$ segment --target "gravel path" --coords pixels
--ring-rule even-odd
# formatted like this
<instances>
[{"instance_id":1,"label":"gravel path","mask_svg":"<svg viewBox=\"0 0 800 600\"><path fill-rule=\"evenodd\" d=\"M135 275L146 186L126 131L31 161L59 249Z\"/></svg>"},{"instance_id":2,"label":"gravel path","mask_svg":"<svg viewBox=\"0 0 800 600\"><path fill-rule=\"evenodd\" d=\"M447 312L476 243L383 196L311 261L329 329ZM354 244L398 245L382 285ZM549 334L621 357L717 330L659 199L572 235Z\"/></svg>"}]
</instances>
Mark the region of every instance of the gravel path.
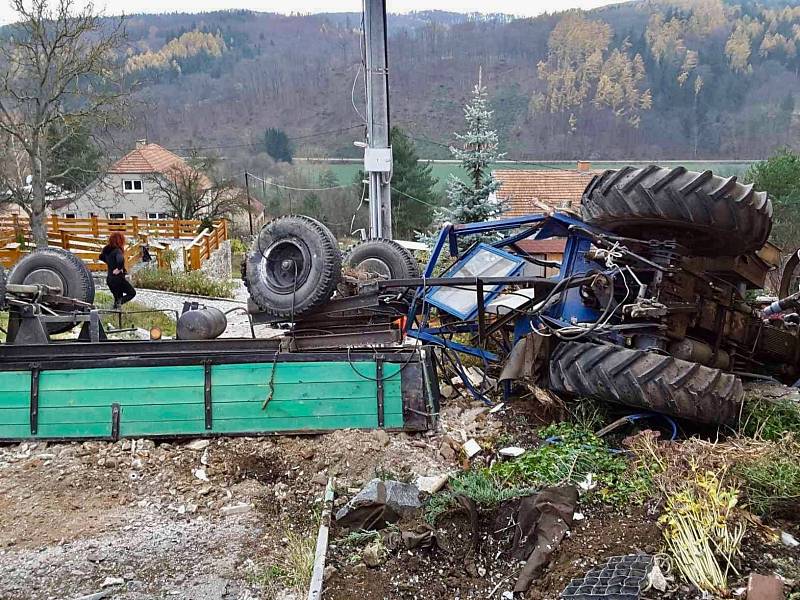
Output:
<instances>
[{"instance_id":1,"label":"gravel path","mask_svg":"<svg viewBox=\"0 0 800 600\"><path fill-rule=\"evenodd\" d=\"M181 312L185 302L195 301L201 304L217 308L223 312L227 313L228 327L221 337L230 338L251 338L251 332L248 317L246 313L248 293L241 280L234 280L237 284L234 293L234 298L229 300L215 299L186 295L182 295L154 290L138 289L135 301L152 308L173 310ZM264 325L255 325L256 337L267 338L281 336L283 332ZM103 283L97 287L104 291L108 291Z\"/></svg>"}]
</instances>

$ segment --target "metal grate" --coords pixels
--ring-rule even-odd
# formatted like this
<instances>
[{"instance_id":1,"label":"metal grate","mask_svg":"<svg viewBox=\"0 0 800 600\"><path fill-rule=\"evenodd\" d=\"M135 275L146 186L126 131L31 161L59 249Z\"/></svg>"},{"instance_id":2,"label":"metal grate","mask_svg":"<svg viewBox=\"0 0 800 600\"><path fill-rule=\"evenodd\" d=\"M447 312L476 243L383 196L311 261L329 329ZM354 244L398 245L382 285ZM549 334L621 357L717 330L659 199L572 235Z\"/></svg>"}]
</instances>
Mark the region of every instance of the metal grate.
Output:
<instances>
[{"instance_id":1,"label":"metal grate","mask_svg":"<svg viewBox=\"0 0 800 600\"><path fill-rule=\"evenodd\" d=\"M589 571L582 579L572 579L559 597L563 600L638 600L645 586L649 574L653 567L654 557L649 555L641 554L612 557L604 564Z\"/></svg>"}]
</instances>

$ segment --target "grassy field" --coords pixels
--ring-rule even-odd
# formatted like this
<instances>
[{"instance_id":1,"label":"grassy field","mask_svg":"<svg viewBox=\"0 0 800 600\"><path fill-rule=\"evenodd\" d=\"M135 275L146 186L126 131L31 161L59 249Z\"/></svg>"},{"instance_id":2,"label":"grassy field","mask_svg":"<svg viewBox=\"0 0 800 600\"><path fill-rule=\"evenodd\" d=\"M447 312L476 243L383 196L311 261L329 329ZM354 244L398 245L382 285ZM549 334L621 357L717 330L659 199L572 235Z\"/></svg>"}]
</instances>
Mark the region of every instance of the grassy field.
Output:
<instances>
[{"instance_id":1,"label":"grassy field","mask_svg":"<svg viewBox=\"0 0 800 600\"><path fill-rule=\"evenodd\" d=\"M734 175L743 176L750 166L749 162L738 162L688 161L679 163L688 169L697 171L712 170L715 174L728 177ZM527 163L506 163L493 165L493 169L557 170L575 170L575 162L547 163L525 162ZM316 166L321 167L326 166L330 168L341 184L352 182L362 165L358 163L310 163ZM458 164L447 163L432 163L432 173L439 181L438 188L443 189L449 174L453 173L460 177L465 177L465 173ZM638 164L627 162L599 162L591 164L593 169L614 169L629 164ZM649 164L646 160L640 164ZM673 163L662 163L668 166Z\"/></svg>"}]
</instances>

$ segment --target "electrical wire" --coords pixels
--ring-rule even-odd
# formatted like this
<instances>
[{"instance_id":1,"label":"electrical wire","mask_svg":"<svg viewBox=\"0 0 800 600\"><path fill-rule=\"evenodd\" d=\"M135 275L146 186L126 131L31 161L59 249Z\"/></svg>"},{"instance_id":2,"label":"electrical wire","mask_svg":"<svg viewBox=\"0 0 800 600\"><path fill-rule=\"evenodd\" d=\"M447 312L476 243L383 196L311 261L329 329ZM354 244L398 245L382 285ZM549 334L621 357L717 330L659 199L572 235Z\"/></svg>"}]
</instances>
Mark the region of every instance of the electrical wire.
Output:
<instances>
[{"instance_id":1,"label":"electrical wire","mask_svg":"<svg viewBox=\"0 0 800 600\"><path fill-rule=\"evenodd\" d=\"M251 173L250 172L249 177L256 179L262 182L263 184L268 185L282 189L293 191L315 192L354 187L355 183L327 187L315 188L303 188L284 185L273 182L259 177ZM238 177L242 177L244 175L237 175Z\"/></svg>"}]
</instances>

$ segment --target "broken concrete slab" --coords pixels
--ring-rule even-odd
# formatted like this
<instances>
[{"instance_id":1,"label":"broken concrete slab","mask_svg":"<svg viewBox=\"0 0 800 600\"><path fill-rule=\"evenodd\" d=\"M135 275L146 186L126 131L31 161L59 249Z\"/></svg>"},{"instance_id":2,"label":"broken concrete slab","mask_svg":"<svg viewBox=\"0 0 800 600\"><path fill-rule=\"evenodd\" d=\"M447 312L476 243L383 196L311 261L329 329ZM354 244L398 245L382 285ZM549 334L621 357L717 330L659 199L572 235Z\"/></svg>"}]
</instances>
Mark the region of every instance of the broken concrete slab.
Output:
<instances>
[{"instance_id":1,"label":"broken concrete slab","mask_svg":"<svg viewBox=\"0 0 800 600\"><path fill-rule=\"evenodd\" d=\"M421 503L419 499L419 490L415 485L392 480L384 481L376 478L370 481L344 506L336 514L336 521L346 527L357 526L362 529L380 529L388 523L395 522L401 517L414 515L421 507Z\"/></svg>"},{"instance_id":2,"label":"broken concrete slab","mask_svg":"<svg viewBox=\"0 0 800 600\"><path fill-rule=\"evenodd\" d=\"M775 576L767 576L753 573L749 576L746 600L781 600L785 599L783 582Z\"/></svg>"},{"instance_id":3,"label":"broken concrete slab","mask_svg":"<svg viewBox=\"0 0 800 600\"><path fill-rule=\"evenodd\" d=\"M467 457L471 458L479 453L482 449L479 443L475 439L470 439L463 445L463 449Z\"/></svg>"},{"instance_id":4,"label":"broken concrete slab","mask_svg":"<svg viewBox=\"0 0 800 600\"><path fill-rule=\"evenodd\" d=\"M507 447L499 450L499 455L508 458L516 458L523 455L527 451L523 448L519 447Z\"/></svg>"},{"instance_id":5,"label":"broken concrete slab","mask_svg":"<svg viewBox=\"0 0 800 600\"><path fill-rule=\"evenodd\" d=\"M440 475L426 476L421 476L416 479L415 484L420 492L431 494L438 492L447 482L449 478L449 474L438 474Z\"/></svg>"}]
</instances>

